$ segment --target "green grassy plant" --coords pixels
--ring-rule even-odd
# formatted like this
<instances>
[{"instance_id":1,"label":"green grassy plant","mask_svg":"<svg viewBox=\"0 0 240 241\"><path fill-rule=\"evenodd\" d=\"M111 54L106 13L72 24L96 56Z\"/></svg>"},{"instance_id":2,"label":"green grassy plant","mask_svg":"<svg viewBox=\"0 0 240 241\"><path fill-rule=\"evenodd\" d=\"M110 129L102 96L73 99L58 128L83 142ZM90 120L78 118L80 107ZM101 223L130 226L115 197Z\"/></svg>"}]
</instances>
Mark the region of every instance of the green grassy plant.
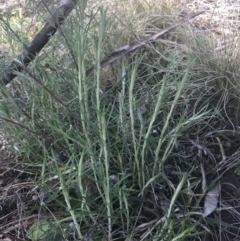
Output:
<instances>
[{"instance_id":1,"label":"green grassy plant","mask_svg":"<svg viewBox=\"0 0 240 241\"><path fill-rule=\"evenodd\" d=\"M201 175L199 169L199 157L205 153L196 143L199 139L206 141L211 131L213 139L220 136L224 141L229 136L220 134L214 124L218 121L222 123L222 110L226 110L229 104L223 101L238 94L233 87L238 86L236 65L225 58L216 57L214 50L209 50L210 41L206 38L202 40L189 31L189 26L180 29L189 33L184 36L176 31L167 36L177 41L163 39L143 48L138 52L125 57L105 69L101 70L99 61L112 51L129 40L136 40L142 36L174 21L177 17L169 15L174 2L165 0L160 9L162 13L168 14L168 18L156 24L155 5L150 1L143 1L137 5L129 5L131 9L135 7L132 24L125 28L130 19L128 10L124 13L126 19L116 23L114 19L120 13L97 6L91 8L91 1L82 0L65 25L61 27L64 37L59 32L26 70L18 75L11 87L1 87L0 117L4 124L5 131L13 141L16 159L35 167L36 189L41 200L38 204L39 220L39 226L43 221L49 233L47 240L58 234L67 240L144 240L197 240L208 231L208 220L202 219L202 210ZM94 74L87 76L85 71L94 65ZM33 226L30 231L36 235L37 226ZM149 17L143 18L145 11L149 13ZM59 210L63 213L59 216L55 213ZM53 224L56 228L48 229ZM237 57L231 54L232 59Z\"/></svg>"}]
</instances>

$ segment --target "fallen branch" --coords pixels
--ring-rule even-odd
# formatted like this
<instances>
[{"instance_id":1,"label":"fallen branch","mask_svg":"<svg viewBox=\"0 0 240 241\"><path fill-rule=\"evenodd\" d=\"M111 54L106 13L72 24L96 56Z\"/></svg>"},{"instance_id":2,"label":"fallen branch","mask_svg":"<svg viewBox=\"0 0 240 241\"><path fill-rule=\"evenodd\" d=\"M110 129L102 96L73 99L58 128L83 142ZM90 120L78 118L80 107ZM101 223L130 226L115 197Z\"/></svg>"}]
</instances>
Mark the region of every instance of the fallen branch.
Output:
<instances>
[{"instance_id":1,"label":"fallen branch","mask_svg":"<svg viewBox=\"0 0 240 241\"><path fill-rule=\"evenodd\" d=\"M137 50L139 48L154 41L161 36L173 29L184 23L190 19L191 19L205 12L206 11L200 11L200 12L193 14L187 18L164 29L155 34L154 34L139 41L128 45L122 46L124 47L119 48L110 54L108 57L101 61L100 66L100 68L102 68L114 62L124 56L132 52ZM95 66L92 67L86 71L86 74L87 76L93 73Z\"/></svg>"},{"instance_id":2,"label":"fallen branch","mask_svg":"<svg viewBox=\"0 0 240 241\"><path fill-rule=\"evenodd\" d=\"M55 33L64 20L70 13L73 9L76 3L76 0L62 0L61 4L59 6L50 19L32 41L28 46L25 46L25 50L14 60L13 60L11 64L2 71L0 75L0 81L4 84L6 85L12 80L16 77L16 72L20 72L23 70L23 66L27 67L35 57L48 42L50 39Z\"/></svg>"}]
</instances>

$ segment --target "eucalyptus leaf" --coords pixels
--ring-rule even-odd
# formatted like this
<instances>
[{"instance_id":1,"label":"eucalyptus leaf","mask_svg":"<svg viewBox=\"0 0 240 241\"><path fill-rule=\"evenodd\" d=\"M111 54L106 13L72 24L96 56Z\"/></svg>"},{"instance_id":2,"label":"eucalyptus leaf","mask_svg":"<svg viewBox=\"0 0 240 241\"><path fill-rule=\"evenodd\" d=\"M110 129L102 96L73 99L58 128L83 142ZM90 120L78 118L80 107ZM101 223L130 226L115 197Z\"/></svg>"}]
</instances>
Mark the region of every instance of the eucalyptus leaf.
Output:
<instances>
[{"instance_id":1,"label":"eucalyptus leaf","mask_svg":"<svg viewBox=\"0 0 240 241\"><path fill-rule=\"evenodd\" d=\"M218 183L216 186L209 191L207 193L205 197L204 206L203 218L209 215L216 209L218 202L218 200L221 188L220 184Z\"/></svg>"}]
</instances>

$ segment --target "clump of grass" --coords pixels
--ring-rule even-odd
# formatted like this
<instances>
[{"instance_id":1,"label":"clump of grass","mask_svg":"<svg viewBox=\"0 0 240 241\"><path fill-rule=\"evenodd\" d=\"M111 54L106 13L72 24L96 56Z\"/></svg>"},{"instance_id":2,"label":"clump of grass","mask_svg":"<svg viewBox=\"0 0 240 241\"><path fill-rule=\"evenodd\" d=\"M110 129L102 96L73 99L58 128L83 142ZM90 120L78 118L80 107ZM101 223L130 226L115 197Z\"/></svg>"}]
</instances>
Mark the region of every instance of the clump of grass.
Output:
<instances>
[{"instance_id":1,"label":"clump of grass","mask_svg":"<svg viewBox=\"0 0 240 241\"><path fill-rule=\"evenodd\" d=\"M15 155L30 166L37 175L36 188L39 199L37 203L39 219L51 220L43 222L50 235L50 230L61 234L62 238L80 240L170 240L195 240L208 231L208 222L203 220L201 204L203 196L200 191L201 175L198 170L199 162L205 160L210 175L212 162L216 161L214 150L207 149L209 139L218 137L216 122L222 123L222 106L226 107L227 103L223 101L226 91L220 93L220 101L217 95L212 94L213 89L226 90L226 85L216 86L220 79L226 82L232 81L232 75L229 68L236 69L235 65L220 67L214 51L207 48L209 42L207 38L201 40L193 35L186 38L174 31L169 38L148 46L110 66L105 71L100 69L100 60L123 42L157 29L153 3L139 2L136 8L135 22L125 31L125 25L130 18L126 17L126 23L115 22L104 8L98 6L90 12L87 0L78 4L75 11L62 30L65 34L64 39L59 32L57 38L53 38L48 46L23 73L19 73L17 80L13 84L14 94L6 87L2 87L1 118L5 123L4 129L14 141ZM170 12L171 0L159 5L162 12ZM163 26L175 20L175 16L164 21L159 21L159 25ZM95 65L94 74L87 76L85 71ZM146 9L152 13L143 20ZM144 22L143 26L134 27L141 22L139 18ZM52 230L52 221L56 226L56 230ZM59 209L63 212L60 216L56 214ZM221 137L224 142L228 135ZM208 161L206 156L214 157ZM217 65L221 71L215 71ZM129 35L130 29L135 34ZM119 13L113 12L112 17ZM227 91L233 90L231 86Z\"/></svg>"}]
</instances>

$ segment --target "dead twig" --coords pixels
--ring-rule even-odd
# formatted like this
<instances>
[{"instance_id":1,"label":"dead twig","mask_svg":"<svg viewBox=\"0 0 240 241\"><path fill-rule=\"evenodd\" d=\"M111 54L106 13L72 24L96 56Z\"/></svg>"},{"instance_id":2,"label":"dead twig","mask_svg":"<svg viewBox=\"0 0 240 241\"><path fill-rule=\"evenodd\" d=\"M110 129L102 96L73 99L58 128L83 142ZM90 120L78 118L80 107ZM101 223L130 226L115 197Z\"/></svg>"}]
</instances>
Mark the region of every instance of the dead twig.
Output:
<instances>
[{"instance_id":1,"label":"dead twig","mask_svg":"<svg viewBox=\"0 0 240 241\"><path fill-rule=\"evenodd\" d=\"M113 52L106 58L100 62L100 68L103 68L119 59L124 56L134 51L135 51L141 47L155 41L156 39L173 29L188 21L190 19L194 18L199 15L205 12L206 11L201 11L199 12L198 12L189 16L189 17L182 20L162 30L157 33L143 39L137 42L130 44L124 46L119 48ZM86 71L86 76L91 75L89 74L93 73L95 66L92 67Z\"/></svg>"}]
</instances>

